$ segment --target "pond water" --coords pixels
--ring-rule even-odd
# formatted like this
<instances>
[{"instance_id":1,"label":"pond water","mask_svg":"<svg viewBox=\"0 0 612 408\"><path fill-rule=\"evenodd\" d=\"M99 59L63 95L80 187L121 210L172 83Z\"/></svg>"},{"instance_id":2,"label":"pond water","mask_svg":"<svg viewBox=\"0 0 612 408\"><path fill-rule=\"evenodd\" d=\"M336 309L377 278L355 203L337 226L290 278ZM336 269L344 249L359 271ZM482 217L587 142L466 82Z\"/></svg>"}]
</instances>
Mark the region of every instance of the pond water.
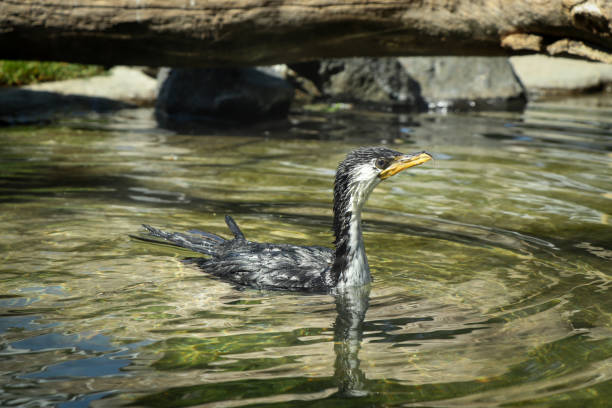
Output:
<instances>
[{"instance_id":1,"label":"pond water","mask_svg":"<svg viewBox=\"0 0 612 408\"><path fill-rule=\"evenodd\" d=\"M606 407L612 397L612 103L585 98L532 104L523 112L412 115L356 111L294 112L289 123L188 135L157 129L148 110L124 111L109 117L75 119L48 126L0 128L0 405L32 407L141 406L163 407L306 406L337 407L385 406L438 407ZM385 181L372 194L364 212L364 238L374 280L371 286L342 297L245 289L211 278L185 259L193 252L133 240L129 234L143 234L142 223L177 231L197 228L228 236L222 215L231 213L250 240L331 246L331 192L335 166L352 147L381 144L406 152L429 150L436 160Z\"/></svg>"}]
</instances>

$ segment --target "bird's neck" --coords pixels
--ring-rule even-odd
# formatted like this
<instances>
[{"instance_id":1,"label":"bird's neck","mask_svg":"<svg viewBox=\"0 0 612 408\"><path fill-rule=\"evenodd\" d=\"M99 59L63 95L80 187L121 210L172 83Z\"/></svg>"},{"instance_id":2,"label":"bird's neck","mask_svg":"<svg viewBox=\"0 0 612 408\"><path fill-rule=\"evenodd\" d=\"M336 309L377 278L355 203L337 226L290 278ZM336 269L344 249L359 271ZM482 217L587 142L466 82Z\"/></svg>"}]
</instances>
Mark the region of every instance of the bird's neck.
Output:
<instances>
[{"instance_id":1,"label":"bird's neck","mask_svg":"<svg viewBox=\"0 0 612 408\"><path fill-rule=\"evenodd\" d=\"M352 214L346 222L347 228L342 233L340 237L342 241L346 242L346 246L336 246L335 255L335 260L341 260L335 270L338 287L345 287L358 286L370 283L371 277L362 234L361 217L361 213L357 212Z\"/></svg>"},{"instance_id":2,"label":"bird's neck","mask_svg":"<svg viewBox=\"0 0 612 408\"><path fill-rule=\"evenodd\" d=\"M346 188L341 195L336 190L334 197L334 212L335 254L334 261L331 271L331 277L337 288L365 285L371 282L371 277L362 234L361 215L361 210L373 187L367 191L351 194L346 194Z\"/></svg>"}]
</instances>

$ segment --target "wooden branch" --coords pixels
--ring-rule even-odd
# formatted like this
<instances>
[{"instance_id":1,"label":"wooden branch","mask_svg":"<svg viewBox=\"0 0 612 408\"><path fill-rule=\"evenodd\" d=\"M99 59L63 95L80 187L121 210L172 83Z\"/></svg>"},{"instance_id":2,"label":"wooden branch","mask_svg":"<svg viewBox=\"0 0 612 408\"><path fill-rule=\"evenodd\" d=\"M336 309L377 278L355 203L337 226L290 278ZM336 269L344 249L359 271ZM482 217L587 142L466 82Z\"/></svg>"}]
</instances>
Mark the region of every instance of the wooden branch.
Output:
<instances>
[{"instance_id":1,"label":"wooden branch","mask_svg":"<svg viewBox=\"0 0 612 408\"><path fill-rule=\"evenodd\" d=\"M259 65L336 57L407 55L505 55L528 52L561 53L610 62L612 50L612 0L273 0L0 0L0 58L74 61L109 65L124 64L159 66L204 66Z\"/></svg>"}]
</instances>

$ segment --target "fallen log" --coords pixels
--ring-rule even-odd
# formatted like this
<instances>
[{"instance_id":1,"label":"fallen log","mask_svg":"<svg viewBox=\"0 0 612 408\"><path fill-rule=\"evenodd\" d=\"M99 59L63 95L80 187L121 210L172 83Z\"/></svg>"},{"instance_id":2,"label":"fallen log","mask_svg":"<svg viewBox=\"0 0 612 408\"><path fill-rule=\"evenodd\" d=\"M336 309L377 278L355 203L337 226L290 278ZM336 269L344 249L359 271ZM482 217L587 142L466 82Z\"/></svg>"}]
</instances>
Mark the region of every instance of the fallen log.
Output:
<instances>
[{"instance_id":1,"label":"fallen log","mask_svg":"<svg viewBox=\"0 0 612 408\"><path fill-rule=\"evenodd\" d=\"M295 62L324 58L357 56L470 55L489 56L528 53L547 53L553 55L570 55L612 63L612 0L482 0L215 0L0 0L0 58L72 61L107 65L124 64L159 66L240 66Z\"/></svg>"}]
</instances>

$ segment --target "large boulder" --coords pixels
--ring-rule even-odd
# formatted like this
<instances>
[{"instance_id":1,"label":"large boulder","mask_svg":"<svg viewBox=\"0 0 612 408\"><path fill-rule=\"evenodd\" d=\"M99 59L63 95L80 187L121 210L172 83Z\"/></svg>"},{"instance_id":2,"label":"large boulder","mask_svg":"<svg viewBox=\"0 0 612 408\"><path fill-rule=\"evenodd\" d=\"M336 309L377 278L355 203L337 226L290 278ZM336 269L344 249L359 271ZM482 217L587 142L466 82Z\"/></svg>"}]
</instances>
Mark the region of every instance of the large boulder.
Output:
<instances>
[{"instance_id":1,"label":"large boulder","mask_svg":"<svg viewBox=\"0 0 612 408\"><path fill-rule=\"evenodd\" d=\"M418 84L408 75L399 62L397 58L353 58L349 59L342 59L326 60L290 65L291 69L315 85L318 91L314 96L332 102L349 102L384 106L399 107L410 110L422 110L425 106L420 94ZM305 91L310 88L304 87Z\"/></svg>"},{"instance_id":2,"label":"large boulder","mask_svg":"<svg viewBox=\"0 0 612 408\"><path fill-rule=\"evenodd\" d=\"M573 94L604 90L612 84L612 65L602 63L585 61L567 58L549 57L542 55L530 55L510 58L513 67L531 96L539 96Z\"/></svg>"},{"instance_id":3,"label":"large boulder","mask_svg":"<svg viewBox=\"0 0 612 408\"><path fill-rule=\"evenodd\" d=\"M361 58L329 60L290 65L290 68L305 79L301 81L303 89L315 99L337 102L347 102L386 105L403 110L448 109L495 109L522 108L526 102L524 89L506 58L454 57L411 57L407 58ZM316 87L317 92L309 91L308 83Z\"/></svg>"},{"instance_id":4,"label":"large boulder","mask_svg":"<svg viewBox=\"0 0 612 408\"><path fill-rule=\"evenodd\" d=\"M520 81L515 74L507 58L503 57L411 57L398 59L405 71L419 84L422 97L426 100L430 109L518 109L523 108L526 103L526 97L524 89Z\"/></svg>"},{"instance_id":5,"label":"large boulder","mask_svg":"<svg viewBox=\"0 0 612 408\"><path fill-rule=\"evenodd\" d=\"M239 124L286 117L294 94L293 88L290 83L283 79L271 69L258 68L175 68L161 70L159 78L160 87L155 112L158 123L164 127L181 127L195 124L226 125Z\"/></svg>"}]
</instances>

